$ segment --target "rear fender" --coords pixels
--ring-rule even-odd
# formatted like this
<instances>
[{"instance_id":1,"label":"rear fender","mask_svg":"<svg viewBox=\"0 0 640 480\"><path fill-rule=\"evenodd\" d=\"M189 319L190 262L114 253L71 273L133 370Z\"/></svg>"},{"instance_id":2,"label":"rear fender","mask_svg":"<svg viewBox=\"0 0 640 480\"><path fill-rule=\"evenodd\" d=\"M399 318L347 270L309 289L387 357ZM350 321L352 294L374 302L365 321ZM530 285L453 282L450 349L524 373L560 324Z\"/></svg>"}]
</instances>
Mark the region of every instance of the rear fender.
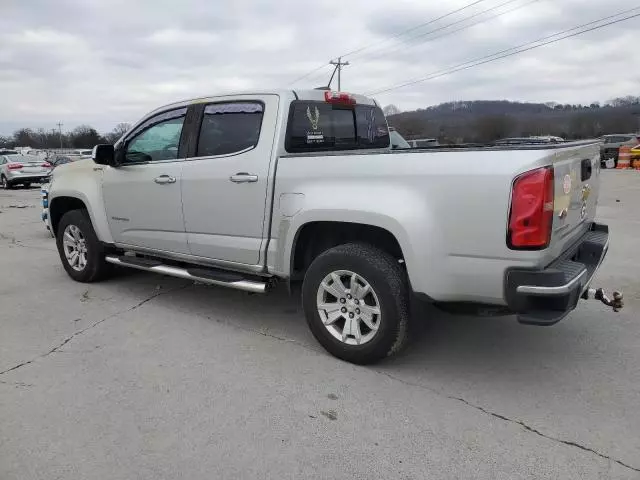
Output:
<instances>
[{"instance_id":1,"label":"rear fender","mask_svg":"<svg viewBox=\"0 0 640 480\"><path fill-rule=\"evenodd\" d=\"M436 272L439 267L433 259L442 258L442 240L433 215L423 195L410 189L392 185L387 187L378 185L372 193L370 186L356 184L352 186L341 185L340 190L319 185L308 188L299 203L300 209L293 215L280 208L280 201L274 207L274 225L272 241L276 241L275 255L269 263L277 275L290 277L293 266L293 257L296 240L301 229L307 224L313 222L341 222L368 225L384 229L393 235L400 246L412 286L415 290L426 291L428 278L439 278ZM345 197L338 194L341 189L350 193ZM331 190L334 194L326 195Z\"/></svg>"}]
</instances>

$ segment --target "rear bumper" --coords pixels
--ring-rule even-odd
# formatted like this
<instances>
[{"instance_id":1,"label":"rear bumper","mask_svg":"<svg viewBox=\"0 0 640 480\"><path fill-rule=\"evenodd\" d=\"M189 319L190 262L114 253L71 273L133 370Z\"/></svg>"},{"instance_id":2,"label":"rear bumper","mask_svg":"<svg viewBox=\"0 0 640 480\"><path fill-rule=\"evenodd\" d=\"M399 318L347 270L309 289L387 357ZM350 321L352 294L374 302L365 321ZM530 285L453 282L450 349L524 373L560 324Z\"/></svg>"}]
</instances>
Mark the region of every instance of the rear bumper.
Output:
<instances>
[{"instance_id":1,"label":"rear bumper","mask_svg":"<svg viewBox=\"0 0 640 480\"><path fill-rule=\"evenodd\" d=\"M29 183L38 183L47 178L49 174L43 173L41 174L25 174L15 175L17 174L7 176L7 181L12 184Z\"/></svg>"},{"instance_id":2,"label":"rear bumper","mask_svg":"<svg viewBox=\"0 0 640 480\"><path fill-rule=\"evenodd\" d=\"M608 251L609 239L608 226L594 223L585 235L559 258L542 270L509 269L505 275L505 299L510 310L516 313L520 323L538 325L553 325L575 309L580 298L587 288Z\"/></svg>"}]
</instances>

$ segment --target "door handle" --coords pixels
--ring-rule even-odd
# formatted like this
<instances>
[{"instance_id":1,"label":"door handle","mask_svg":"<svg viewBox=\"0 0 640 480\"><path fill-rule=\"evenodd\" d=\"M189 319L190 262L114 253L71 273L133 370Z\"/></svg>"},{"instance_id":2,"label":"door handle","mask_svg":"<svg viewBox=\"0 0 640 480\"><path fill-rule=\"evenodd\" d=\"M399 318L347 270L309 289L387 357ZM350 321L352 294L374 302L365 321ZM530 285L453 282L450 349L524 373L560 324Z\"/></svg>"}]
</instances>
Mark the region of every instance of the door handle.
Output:
<instances>
[{"instance_id":1,"label":"door handle","mask_svg":"<svg viewBox=\"0 0 640 480\"><path fill-rule=\"evenodd\" d=\"M168 175L163 175L156 177L154 180L155 183L160 184L171 184L176 182L176 178Z\"/></svg>"},{"instance_id":2,"label":"door handle","mask_svg":"<svg viewBox=\"0 0 640 480\"><path fill-rule=\"evenodd\" d=\"M256 175L250 174L246 172L240 172L236 174L229 177L229 181L236 183L253 183L258 181L258 176Z\"/></svg>"}]
</instances>

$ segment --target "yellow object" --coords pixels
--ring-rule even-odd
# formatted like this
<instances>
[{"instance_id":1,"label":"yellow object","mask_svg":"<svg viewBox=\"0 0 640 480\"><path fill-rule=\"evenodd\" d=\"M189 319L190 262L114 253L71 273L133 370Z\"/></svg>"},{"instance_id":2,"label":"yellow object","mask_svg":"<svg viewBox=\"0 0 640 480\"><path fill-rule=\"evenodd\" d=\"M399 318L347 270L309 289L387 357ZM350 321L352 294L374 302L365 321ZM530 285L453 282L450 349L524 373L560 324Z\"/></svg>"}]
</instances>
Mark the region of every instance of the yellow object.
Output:
<instances>
[{"instance_id":1,"label":"yellow object","mask_svg":"<svg viewBox=\"0 0 640 480\"><path fill-rule=\"evenodd\" d=\"M637 170L640 170L640 144L631 149L631 167Z\"/></svg>"}]
</instances>

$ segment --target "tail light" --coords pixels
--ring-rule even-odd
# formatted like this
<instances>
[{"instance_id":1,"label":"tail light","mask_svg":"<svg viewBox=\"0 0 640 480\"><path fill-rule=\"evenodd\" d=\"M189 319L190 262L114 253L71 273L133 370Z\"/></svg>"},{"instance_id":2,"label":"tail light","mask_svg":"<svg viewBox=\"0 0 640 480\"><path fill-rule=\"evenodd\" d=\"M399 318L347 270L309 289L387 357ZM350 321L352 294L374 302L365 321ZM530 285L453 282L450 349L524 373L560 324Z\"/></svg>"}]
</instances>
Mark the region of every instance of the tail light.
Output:
<instances>
[{"instance_id":1,"label":"tail light","mask_svg":"<svg viewBox=\"0 0 640 480\"><path fill-rule=\"evenodd\" d=\"M19 163L9 163L6 167L10 170L18 170L23 168L23 164Z\"/></svg>"},{"instance_id":2,"label":"tail light","mask_svg":"<svg viewBox=\"0 0 640 480\"><path fill-rule=\"evenodd\" d=\"M46 168L51 168L52 165L48 162L45 162L40 166Z\"/></svg>"},{"instance_id":3,"label":"tail light","mask_svg":"<svg viewBox=\"0 0 640 480\"><path fill-rule=\"evenodd\" d=\"M331 91L325 91L324 95L325 97L325 102L333 104L348 105L355 105L356 103L355 98L347 93Z\"/></svg>"},{"instance_id":4,"label":"tail light","mask_svg":"<svg viewBox=\"0 0 640 480\"><path fill-rule=\"evenodd\" d=\"M552 229L554 205L554 174L553 167L545 167L524 173L516 178L513 184L511 206L508 228L507 243L510 249L534 250L543 249L549 245Z\"/></svg>"}]
</instances>

